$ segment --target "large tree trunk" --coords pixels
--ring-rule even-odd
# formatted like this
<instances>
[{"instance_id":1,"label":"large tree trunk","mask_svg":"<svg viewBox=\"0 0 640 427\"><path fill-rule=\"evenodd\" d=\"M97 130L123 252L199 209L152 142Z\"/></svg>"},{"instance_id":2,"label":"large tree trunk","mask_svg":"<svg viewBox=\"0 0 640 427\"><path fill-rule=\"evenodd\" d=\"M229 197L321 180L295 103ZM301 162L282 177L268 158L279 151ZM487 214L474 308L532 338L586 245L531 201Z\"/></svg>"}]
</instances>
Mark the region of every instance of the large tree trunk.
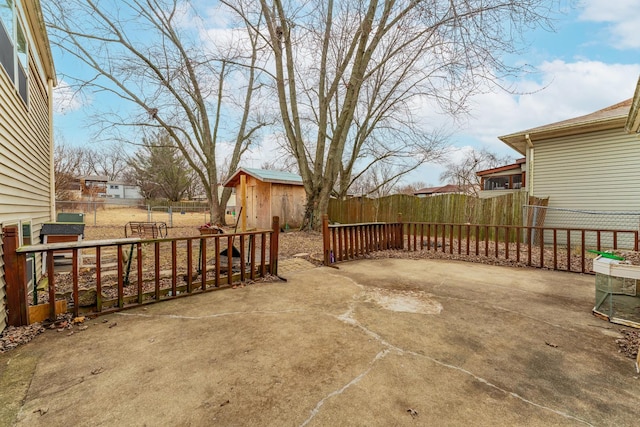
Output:
<instances>
[{"instance_id":1,"label":"large tree trunk","mask_svg":"<svg viewBox=\"0 0 640 427\"><path fill-rule=\"evenodd\" d=\"M307 191L307 199L303 224L301 228L308 231L313 230L320 231L322 224L322 216L327 213L328 209L329 199L330 199L329 194L326 190L318 189L310 193Z\"/></svg>"}]
</instances>

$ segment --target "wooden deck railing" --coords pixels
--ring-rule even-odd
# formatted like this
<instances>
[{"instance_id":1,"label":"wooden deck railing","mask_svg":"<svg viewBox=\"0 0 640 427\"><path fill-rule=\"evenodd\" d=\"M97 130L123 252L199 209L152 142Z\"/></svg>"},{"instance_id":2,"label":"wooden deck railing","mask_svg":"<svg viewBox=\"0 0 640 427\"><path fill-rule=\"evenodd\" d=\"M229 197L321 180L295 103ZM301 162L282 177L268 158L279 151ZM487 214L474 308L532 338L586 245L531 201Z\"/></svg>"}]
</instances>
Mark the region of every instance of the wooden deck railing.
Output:
<instances>
[{"instance_id":1,"label":"wooden deck railing","mask_svg":"<svg viewBox=\"0 0 640 427\"><path fill-rule=\"evenodd\" d=\"M331 265L338 262L362 258L373 252L383 250L428 251L434 254L447 254L452 258L471 260L506 260L519 265L582 273L592 273L592 255L588 250L602 251L624 249L638 251L639 230L608 230L465 224L437 223L377 223L330 225L326 215L323 222L324 265Z\"/></svg>"},{"instance_id":2,"label":"wooden deck railing","mask_svg":"<svg viewBox=\"0 0 640 427\"><path fill-rule=\"evenodd\" d=\"M5 278L7 294L8 324L18 326L29 324L36 307L42 309L38 299L46 300L46 318L53 321L60 312L60 304L48 304L62 299L76 317L81 314L102 314L150 303L191 295L272 274L277 275L278 258L279 218L273 217L272 229L244 233L203 235L196 237L148 239L127 238L123 239L31 245L18 248L17 228L4 228L3 247L5 266ZM46 285L45 291L27 289L26 266L27 254L46 254L43 268ZM55 254L64 249L72 252L67 272L60 273L60 267L54 264ZM88 259L94 259L94 263L86 264Z\"/></svg>"}]
</instances>

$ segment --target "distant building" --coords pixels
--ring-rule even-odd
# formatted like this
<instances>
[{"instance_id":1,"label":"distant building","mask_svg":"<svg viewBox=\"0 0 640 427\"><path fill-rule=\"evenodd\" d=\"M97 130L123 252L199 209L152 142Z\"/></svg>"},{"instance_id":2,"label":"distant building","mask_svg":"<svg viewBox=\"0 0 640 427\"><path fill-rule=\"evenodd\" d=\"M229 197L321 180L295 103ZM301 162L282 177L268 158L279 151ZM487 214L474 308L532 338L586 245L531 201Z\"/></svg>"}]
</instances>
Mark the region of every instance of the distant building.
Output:
<instances>
[{"instance_id":1,"label":"distant building","mask_svg":"<svg viewBox=\"0 0 640 427\"><path fill-rule=\"evenodd\" d=\"M131 199L143 199L139 186L129 184L122 181L110 181L107 176L85 176L80 178L80 184L82 197L95 198L95 197L106 198Z\"/></svg>"},{"instance_id":2,"label":"distant building","mask_svg":"<svg viewBox=\"0 0 640 427\"><path fill-rule=\"evenodd\" d=\"M526 191L526 158L519 158L515 163L485 170L479 171L475 174L481 179L479 196L482 198L497 196L518 191Z\"/></svg>"},{"instance_id":3,"label":"distant building","mask_svg":"<svg viewBox=\"0 0 640 427\"><path fill-rule=\"evenodd\" d=\"M427 197L445 194L474 194L475 186L473 185L465 185L447 184L447 185L435 187L424 188L416 191L413 194L418 197Z\"/></svg>"},{"instance_id":4,"label":"distant building","mask_svg":"<svg viewBox=\"0 0 640 427\"><path fill-rule=\"evenodd\" d=\"M141 199L143 198L141 194L139 186L129 184L121 181L107 181L106 196L110 198L129 199Z\"/></svg>"}]
</instances>

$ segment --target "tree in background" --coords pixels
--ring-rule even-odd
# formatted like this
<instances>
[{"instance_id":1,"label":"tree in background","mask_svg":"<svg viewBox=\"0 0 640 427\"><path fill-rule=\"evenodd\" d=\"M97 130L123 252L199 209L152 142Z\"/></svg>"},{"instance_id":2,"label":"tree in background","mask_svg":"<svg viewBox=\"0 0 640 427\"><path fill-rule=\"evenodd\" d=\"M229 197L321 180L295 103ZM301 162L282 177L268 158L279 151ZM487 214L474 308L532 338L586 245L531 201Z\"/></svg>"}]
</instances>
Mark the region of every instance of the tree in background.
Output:
<instances>
[{"instance_id":1,"label":"tree in background","mask_svg":"<svg viewBox=\"0 0 640 427\"><path fill-rule=\"evenodd\" d=\"M56 200L66 201L75 199L73 191L78 180L85 158L85 151L80 147L72 147L58 136L56 136L57 142L54 147L54 168L55 196Z\"/></svg>"},{"instance_id":2,"label":"tree in background","mask_svg":"<svg viewBox=\"0 0 640 427\"><path fill-rule=\"evenodd\" d=\"M506 165L513 162L513 157L506 155L501 157L485 148L479 150L471 149L465 150L462 157L445 163L445 170L440 176L440 180L452 184L456 185L465 190L465 192L477 195L480 188L480 178L475 174L479 171Z\"/></svg>"},{"instance_id":3,"label":"tree in background","mask_svg":"<svg viewBox=\"0 0 640 427\"><path fill-rule=\"evenodd\" d=\"M101 124L100 135L129 142L134 129L162 130L185 160L185 168L194 171L204 190L210 206L211 222L224 222L224 209L232 189L225 189L220 199L218 195L219 170L216 158L222 144L231 145L228 171L236 170L243 154L254 142L260 129L269 123L255 106L260 90L260 71L255 67L258 45L258 35L253 29L241 27L229 33L229 37L219 39L206 36L207 32L199 26L199 20L188 0L114 0L97 2L80 0L51 0L43 2L52 44L84 64L92 75L65 76L78 88L110 94L126 102L131 110L115 109L97 118L95 122Z\"/></svg>"},{"instance_id":4,"label":"tree in background","mask_svg":"<svg viewBox=\"0 0 640 427\"><path fill-rule=\"evenodd\" d=\"M303 180L307 198L305 221L317 227L334 190L344 193L354 182L353 177L373 163L388 161L397 165L400 159L407 161L407 168L431 158L443 143L437 130L421 127L418 118L419 110L438 105L442 111L453 115L464 113L471 95L497 86L503 76L512 76L523 70L506 65L505 54L516 53L522 30L547 25L554 0L489 0L478 2L463 0L382 0L344 1L325 0L291 1L271 0L221 0L241 17L270 50L264 66L272 71L272 85L278 98L277 104L290 152L296 160Z\"/></svg>"},{"instance_id":5,"label":"tree in background","mask_svg":"<svg viewBox=\"0 0 640 427\"><path fill-rule=\"evenodd\" d=\"M127 175L128 180L136 184L140 189L141 193L145 199L165 198L170 201L180 201L190 190L194 176L179 149L173 144L173 140L165 133L160 132L152 137L144 139L142 145L128 161L129 169Z\"/></svg>"},{"instance_id":6,"label":"tree in background","mask_svg":"<svg viewBox=\"0 0 640 427\"><path fill-rule=\"evenodd\" d=\"M116 181L124 178L123 174L127 166L128 155L122 142L117 142L114 144L104 145L97 149L90 147L84 147L85 156L84 167L86 172L82 175L94 175L105 176L111 181Z\"/></svg>"}]
</instances>

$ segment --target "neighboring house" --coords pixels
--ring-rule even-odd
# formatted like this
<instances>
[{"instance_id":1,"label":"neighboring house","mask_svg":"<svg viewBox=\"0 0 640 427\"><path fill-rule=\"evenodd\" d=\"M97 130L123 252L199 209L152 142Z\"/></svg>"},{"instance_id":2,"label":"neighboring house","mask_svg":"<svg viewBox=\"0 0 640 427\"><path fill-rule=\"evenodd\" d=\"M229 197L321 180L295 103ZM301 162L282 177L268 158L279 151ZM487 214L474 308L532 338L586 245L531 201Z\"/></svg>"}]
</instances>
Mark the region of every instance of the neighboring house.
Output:
<instances>
[{"instance_id":1,"label":"neighboring house","mask_svg":"<svg viewBox=\"0 0 640 427\"><path fill-rule=\"evenodd\" d=\"M301 176L292 173L277 171L246 168L240 168L224 183L224 187L236 187L236 213L239 213L240 207L244 205L247 221L247 229L267 229L271 227L272 216L279 216L281 228L295 228L301 226L304 215L306 196ZM242 202L241 175L246 176L246 199Z\"/></svg>"},{"instance_id":2,"label":"neighboring house","mask_svg":"<svg viewBox=\"0 0 640 427\"><path fill-rule=\"evenodd\" d=\"M640 212L640 141L637 134L639 125L638 109L640 93L638 88L633 98L586 115L502 136L501 140L520 153L526 155L526 168L527 188L529 195L541 198L549 197L549 207L585 211L589 211L593 222L589 224L576 224L565 211L551 210L546 214L545 226L558 227L577 226L615 228L630 228L621 224L621 217L610 214L597 217L591 212Z\"/></svg>"},{"instance_id":3,"label":"neighboring house","mask_svg":"<svg viewBox=\"0 0 640 427\"><path fill-rule=\"evenodd\" d=\"M52 92L56 82L54 67L39 0L26 0L20 1L0 0L0 226L5 227L16 227L19 232L21 246L40 242L40 231L43 223L55 220L52 124ZM0 332L7 326L6 299L3 260L0 256ZM31 265L32 270L40 271Z\"/></svg>"},{"instance_id":4,"label":"neighboring house","mask_svg":"<svg viewBox=\"0 0 640 427\"><path fill-rule=\"evenodd\" d=\"M424 188L416 191L413 194L418 197L427 197L445 194L474 194L474 185L465 185L447 184L447 185L435 187Z\"/></svg>"},{"instance_id":5,"label":"neighboring house","mask_svg":"<svg viewBox=\"0 0 640 427\"><path fill-rule=\"evenodd\" d=\"M83 197L106 197L108 188L107 184L109 180L107 176L94 176L85 176L80 178L81 189Z\"/></svg>"},{"instance_id":6,"label":"neighboring house","mask_svg":"<svg viewBox=\"0 0 640 427\"><path fill-rule=\"evenodd\" d=\"M106 186L106 197L112 198L125 199L141 199L143 198L141 194L140 189L137 185L132 185L124 182L118 181L107 181Z\"/></svg>"},{"instance_id":7,"label":"neighboring house","mask_svg":"<svg viewBox=\"0 0 640 427\"><path fill-rule=\"evenodd\" d=\"M512 164L485 170L479 171L475 174L480 178L480 188L479 197L484 198L493 197L518 191L526 190L526 158L521 158Z\"/></svg>"}]
</instances>

